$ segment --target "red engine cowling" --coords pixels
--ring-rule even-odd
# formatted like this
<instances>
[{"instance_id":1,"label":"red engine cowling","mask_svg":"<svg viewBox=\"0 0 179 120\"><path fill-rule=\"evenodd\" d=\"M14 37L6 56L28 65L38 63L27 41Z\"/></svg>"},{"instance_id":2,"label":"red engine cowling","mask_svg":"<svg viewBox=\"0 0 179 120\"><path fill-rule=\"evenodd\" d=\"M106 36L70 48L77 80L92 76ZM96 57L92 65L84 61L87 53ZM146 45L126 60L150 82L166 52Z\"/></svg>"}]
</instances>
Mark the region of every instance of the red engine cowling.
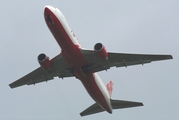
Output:
<instances>
[{"instance_id":1,"label":"red engine cowling","mask_svg":"<svg viewBox=\"0 0 179 120\"><path fill-rule=\"evenodd\" d=\"M50 69L51 65L49 57L47 56L43 53L38 56L38 61L42 68L44 68L46 70Z\"/></svg>"},{"instance_id":2,"label":"red engine cowling","mask_svg":"<svg viewBox=\"0 0 179 120\"><path fill-rule=\"evenodd\" d=\"M103 59L107 59L108 58L108 54L105 48L106 47L102 45L104 44L98 43L96 45L95 43L94 49L97 55Z\"/></svg>"}]
</instances>

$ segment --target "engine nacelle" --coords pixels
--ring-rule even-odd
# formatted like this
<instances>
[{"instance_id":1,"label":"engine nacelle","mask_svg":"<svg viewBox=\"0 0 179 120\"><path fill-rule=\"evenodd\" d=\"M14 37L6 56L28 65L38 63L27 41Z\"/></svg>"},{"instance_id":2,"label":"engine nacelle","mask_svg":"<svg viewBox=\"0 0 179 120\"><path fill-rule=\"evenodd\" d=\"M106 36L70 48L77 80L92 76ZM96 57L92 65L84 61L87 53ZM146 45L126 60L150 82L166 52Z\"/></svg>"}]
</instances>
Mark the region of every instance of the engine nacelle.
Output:
<instances>
[{"instance_id":1,"label":"engine nacelle","mask_svg":"<svg viewBox=\"0 0 179 120\"><path fill-rule=\"evenodd\" d=\"M102 43L97 43L96 45L95 43L94 49L97 55L103 59L108 59L108 54L105 48L105 45L104 47Z\"/></svg>"},{"instance_id":2,"label":"engine nacelle","mask_svg":"<svg viewBox=\"0 0 179 120\"><path fill-rule=\"evenodd\" d=\"M44 68L46 70L50 69L51 65L49 57L47 56L43 53L38 56L38 61L42 68Z\"/></svg>"}]
</instances>

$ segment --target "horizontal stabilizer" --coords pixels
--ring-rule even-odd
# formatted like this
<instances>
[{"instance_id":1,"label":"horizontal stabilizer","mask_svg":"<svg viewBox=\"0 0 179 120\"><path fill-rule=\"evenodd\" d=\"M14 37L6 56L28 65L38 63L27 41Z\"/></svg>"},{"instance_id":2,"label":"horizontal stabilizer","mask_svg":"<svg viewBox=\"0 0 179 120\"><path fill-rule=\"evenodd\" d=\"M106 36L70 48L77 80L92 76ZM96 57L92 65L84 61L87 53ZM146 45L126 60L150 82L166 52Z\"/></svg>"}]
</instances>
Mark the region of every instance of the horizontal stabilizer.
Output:
<instances>
[{"instance_id":1,"label":"horizontal stabilizer","mask_svg":"<svg viewBox=\"0 0 179 120\"><path fill-rule=\"evenodd\" d=\"M94 103L94 104L87 108L87 109L80 113L81 116L84 116L97 113L105 111L104 109L100 107L97 103Z\"/></svg>"},{"instance_id":2,"label":"horizontal stabilizer","mask_svg":"<svg viewBox=\"0 0 179 120\"><path fill-rule=\"evenodd\" d=\"M125 101L121 100L112 100L111 98L111 104L113 109L119 109L133 107L143 106L144 105L140 102ZM105 111L104 109L100 107L97 103L96 103L92 105L82 112L79 114L82 116L84 116L97 113Z\"/></svg>"},{"instance_id":3,"label":"horizontal stabilizer","mask_svg":"<svg viewBox=\"0 0 179 120\"><path fill-rule=\"evenodd\" d=\"M113 109L118 109L125 108L134 107L143 106L143 103L139 102L126 101L120 100L112 100L111 98L111 104Z\"/></svg>"}]
</instances>

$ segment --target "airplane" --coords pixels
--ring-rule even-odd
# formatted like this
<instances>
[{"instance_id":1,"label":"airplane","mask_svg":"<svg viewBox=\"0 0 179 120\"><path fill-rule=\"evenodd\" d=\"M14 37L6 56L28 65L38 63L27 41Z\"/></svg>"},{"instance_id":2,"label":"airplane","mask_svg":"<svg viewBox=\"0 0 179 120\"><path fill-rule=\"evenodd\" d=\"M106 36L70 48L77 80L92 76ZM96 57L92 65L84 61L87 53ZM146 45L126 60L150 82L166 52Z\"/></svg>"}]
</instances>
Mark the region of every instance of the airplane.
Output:
<instances>
[{"instance_id":1,"label":"airplane","mask_svg":"<svg viewBox=\"0 0 179 120\"><path fill-rule=\"evenodd\" d=\"M21 78L8 85L12 88L15 88L24 85L30 85L51 80L55 77L63 78L68 77L75 77L80 80L83 85L88 93L95 102L95 103L80 113L81 116L84 116L101 112L106 111L111 114L113 111L113 109L117 109L126 108L132 107L143 106L143 103L139 102L128 101L122 100L115 100L111 99L113 87L113 82L111 81L105 86L102 81L100 77L98 76L97 72L110 69L112 67L125 67L135 65L150 63L153 61L165 60L169 59L173 59L172 55L161 55L143 54L139 54L119 53L107 52L105 46L101 43L96 43L93 50L89 50L82 48L77 38L67 22L64 16L58 8L48 5L44 9L44 18L47 25L52 34L56 40L61 49L61 53L55 57L51 59L45 54L41 53L37 58L40 65L38 68Z\"/></svg>"}]
</instances>

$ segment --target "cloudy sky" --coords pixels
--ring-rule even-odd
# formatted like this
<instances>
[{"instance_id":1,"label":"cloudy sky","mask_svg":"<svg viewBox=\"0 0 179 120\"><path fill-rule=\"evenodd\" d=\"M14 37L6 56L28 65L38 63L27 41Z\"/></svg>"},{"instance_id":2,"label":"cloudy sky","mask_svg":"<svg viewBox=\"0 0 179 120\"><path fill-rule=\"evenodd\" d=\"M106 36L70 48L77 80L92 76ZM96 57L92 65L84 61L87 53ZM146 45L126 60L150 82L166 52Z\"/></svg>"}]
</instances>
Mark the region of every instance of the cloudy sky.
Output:
<instances>
[{"instance_id":1,"label":"cloudy sky","mask_svg":"<svg viewBox=\"0 0 179 120\"><path fill-rule=\"evenodd\" d=\"M91 0L87 2L80 0L47 0L39 1L33 0L29 1L23 0L16 0L14 1L0 0L0 17L1 15L0 30L0 72L1 76L0 85L0 120L76 120L80 119L87 120L150 120L179 120L179 101L179 37L179 0L127 0L117 0L114 2L108 0L104 0L99 2L95 0ZM114 86L112 98L117 99L136 101L143 102L144 106L142 107L117 110L114 110L112 115L105 112L81 118L79 113L94 103L87 93L80 81L74 78L58 79L51 81L29 86L25 86L14 89L12 89L7 85L30 72L39 66L37 61L37 57L41 52L46 53L51 59L61 51L58 45L45 24L43 16L43 10L45 5L52 5L57 7L61 10L84 48L92 49L95 43L102 42L106 47L108 51L127 53L158 54L169 54L173 55L174 59L165 61L155 62L143 66L139 65L126 68L112 68L106 72L98 72L105 84L112 79Z\"/></svg>"}]
</instances>

